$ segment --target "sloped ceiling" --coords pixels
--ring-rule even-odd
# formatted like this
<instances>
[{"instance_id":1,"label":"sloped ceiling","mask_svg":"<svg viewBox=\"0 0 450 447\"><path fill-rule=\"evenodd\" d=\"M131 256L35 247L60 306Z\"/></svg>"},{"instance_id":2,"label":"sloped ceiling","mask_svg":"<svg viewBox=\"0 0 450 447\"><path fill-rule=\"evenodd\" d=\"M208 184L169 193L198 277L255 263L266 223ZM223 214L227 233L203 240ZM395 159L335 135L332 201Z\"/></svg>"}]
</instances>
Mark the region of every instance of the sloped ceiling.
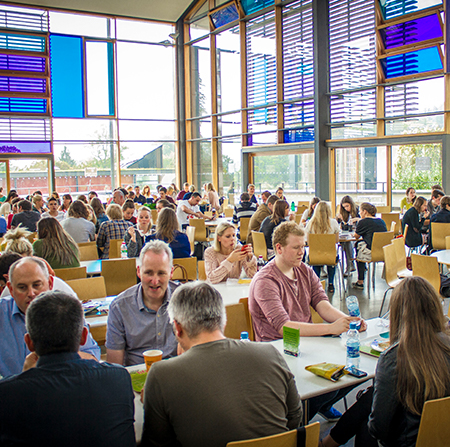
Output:
<instances>
[{"instance_id":1,"label":"sloped ceiling","mask_svg":"<svg viewBox=\"0 0 450 447\"><path fill-rule=\"evenodd\" d=\"M24 5L46 7L66 10L71 11L80 11L92 13L97 13L144 19L149 19L176 22L192 2L192 0L69 0L14 0L14 3Z\"/></svg>"}]
</instances>

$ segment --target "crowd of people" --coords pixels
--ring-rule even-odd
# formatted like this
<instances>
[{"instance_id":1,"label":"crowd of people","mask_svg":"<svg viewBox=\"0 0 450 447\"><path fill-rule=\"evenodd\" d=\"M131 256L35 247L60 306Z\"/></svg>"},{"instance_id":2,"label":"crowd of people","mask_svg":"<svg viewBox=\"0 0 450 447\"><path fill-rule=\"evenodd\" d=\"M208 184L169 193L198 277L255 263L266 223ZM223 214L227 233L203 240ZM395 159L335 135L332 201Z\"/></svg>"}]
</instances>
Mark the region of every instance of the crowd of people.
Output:
<instances>
[{"instance_id":1,"label":"crowd of people","mask_svg":"<svg viewBox=\"0 0 450 447\"><path fill-rule=\"evenodd\" d=\"M3 334L0 351L0 444L63 445L85 445L132 446L136 444L133 426L133 394L129 374L121 367L143 363L143 352L148 349L161 349L165 361L152 365L143 394L145 415L141 445L225 446L228 442L265 436L297 428L302 422L303 408L293 376L281 354L268 343L245 343L225 338L226 313L221 295L212 285L243 275L252 278L248 301L256 342L268 342L282 338L284 325L298 329L302 337L340 335L348 330L352 321L359 320L361 333L368 327L360 317L350 317L333 306L320 283L321 266L308 267L305 249L309 234L338 234L342 230L351 231L358 243L345 242L346 275L359 272L354 288L363 288L366 264L363 257L371 250L373 233L387 231L373 204L365 202L357 206L350 196L343 196L334 219L329 204L314 196L297 225L281 187L273 194L265 190L258 201L252 184L236 204L231 222L222 221L217 225L212 245L203 252L208 282L181 285L171 280L175 259L192 256L192 248L184 229L192 218L215 219L208 211L221 212L222 204L213 184L205 184L203 196L187 183L180 192L175 185L157 187L157 196L152 196L149 186L117 189L105 205L94 191L73 200L72 196L53 193L46 202L39 190L28 200L9 193L3 204L5 229L0 258L0 323ZM450 339L438 294L426 280L411 276L397 286L390 301L391 347L380 356L375 381L342 416L333 406L353 388L344 388L309 399L308 419L317 414L337 424L319 444L324 447L342 445L356 434L356 446L414 446L424 401L450 395ZM54 269L80 266L78 243L96 241L99 257L107 260L112 239L123 239L129 257L137 258L136 274L140 281L114 298L109 309L105 347L107 363L99 363L100 349L92 337L75 293L65 282L55 276ZM434 221L443 221L450 216L450 198L436 187L429 202L407 191L404 220L410 225L413 244L424 241L425 227ZM258 270L251 242L251 230L263 232L271 261ZM239 219L250 217L250 234L245 243L238 242ZM14 409L23 404L34 413L31 423L23 424ZM333 294L334 266L327 266L328 292ZM67 425L66 420L79 421L83 413L83 430ZM324 322L313 325L311 309L315 310ZM152 207L157 211L156 223L152 221Z\"/></svg>"}]
</instances>

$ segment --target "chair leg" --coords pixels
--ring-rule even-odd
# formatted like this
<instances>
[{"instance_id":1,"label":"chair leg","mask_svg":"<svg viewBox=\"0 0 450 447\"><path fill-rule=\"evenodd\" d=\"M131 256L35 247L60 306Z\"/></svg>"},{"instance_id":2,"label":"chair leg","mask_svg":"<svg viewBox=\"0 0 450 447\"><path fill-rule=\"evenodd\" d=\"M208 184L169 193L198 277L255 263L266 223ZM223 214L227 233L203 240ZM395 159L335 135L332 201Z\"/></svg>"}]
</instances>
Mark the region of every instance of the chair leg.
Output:
<instances>
[{"instance_id":1,"label":"chair leg","mask_svg":"<svg viewBox=\"0 0 450 447\"><path fill-rule=\"evenodd\" d=\"M383 298L380 309L378 317L379 316L380 318L382 314L382 310L384 306L385 301L388 291L393 289L394 288L390 287L385 291Z\"/></svg>"},{"instance_id":2,"label":"chair leg","mask_svg":"<svg viewBox=\"0 0 450 447\"><path fill-rule=\"evenodd\" d=\"M376 268L376 264L374 261L372 264L372 287L375 291L375 278Z\"/></svg>"}]
</instances>

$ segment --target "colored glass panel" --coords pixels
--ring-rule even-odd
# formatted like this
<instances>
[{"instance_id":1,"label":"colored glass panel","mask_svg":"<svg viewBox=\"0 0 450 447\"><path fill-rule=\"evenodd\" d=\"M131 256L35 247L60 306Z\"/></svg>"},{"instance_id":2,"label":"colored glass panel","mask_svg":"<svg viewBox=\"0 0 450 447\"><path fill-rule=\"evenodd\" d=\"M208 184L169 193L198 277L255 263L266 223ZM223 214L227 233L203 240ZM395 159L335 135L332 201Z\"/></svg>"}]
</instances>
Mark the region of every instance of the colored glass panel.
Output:
<instances>
[{"instance_id":1,"label":"colored glass panel","mask_svg":"<svg viewBox=\"0 0 450 447\"><path fill-rule=\"evenodd\" d=\"M82 39L78 37L55 35L50 35L51 59L52 105L52 112L54 117L80 118L84 117L84 98L83 73L82 66L83 58Z\"/></svg>"},{"instance_id":2,"label":"colored glass panel","mask_svg":"<svg viewBox=\"0 0 450 447\"><path fill-rule=\"evenodd\" d=\"M47 113L47 101L43 99L34 99L16 98L12 98L0 97L0 112L17 113Z\"/></svg>"},{"instance_id":3,"label":"colored glass panel","mask_svg":"<svg viewBox=\"0 0 450 447\"><path fill-rule=\"evenodd\" d=\"M241 3L243 8L246 15L256 12L264 8L274 4L274 0L241 0Z\"/></svg>"},{"instance_id":4,"label":"colored glass panel","mask_svg":"<svg viewBox=\"0 0 450 447\"><path fill-rule=\"evenodd\" d=\"M404 15L409 13L418 11L433 6L442 4L442 0L380 0L379 2L383 16L385 20Z\"/></svg>"},{"instance_id":5,"label":"colored glass panel","mask_svg":"<svg viewBox=\"0 0 450 447\"><path fill-rule=\"evenodd\" d=\"M46 80L44 79L23 78L7 77L0 76L0 91L20 92L39 93L44 94L46 91Z\"/></svg>"},{"instance_id":6,"label":"colored glass panel","mask_svg":"<svg viewBox=\"0 0 450 447\"><path fill-rule=\"evenodd\" d=\"M0 33L0 48L10 50L41 52L45 52L45 37L24 35L16 34L12 34Z\"/></svg>"},{"instance_id":7,"label":"colored glass panel","mask_svg":"<svg viewBox=\"0 0 450 447\"><path fill-rule=\"evenodd\" d=\"M307 141L314 141L314 128L306 128L302 129L290 129L284 131L284 143L291 143Z\"/></svg>"},{"instance_id":8,"label":"colored glass panel","mask_svg":"<svg viewBox=\"0 0 450 447\"><path fill-rule=\"evenodd\" d=\"M443 66L437 46L399 55L388 57L380 60L386 79L438 70L442 70Z\"/></svg>"},{"instance_id":9,"label":"colored glass panel","mask_svg":"<svg viewBox=\"0 0 450 447\"><path fill-rule=\"evenodd\" d=\"M46 59L42 57L22 56L13 55L9 54L0 54L0 70L24 71L33 72L46 73Z\"/></svg>"},{"instance_id":10,"label":"colored glass panel","mask_svg":"<svg viewBox=\"0 0 450 447\"><path fill-rule=\"evenodd\" d=\"M215 28L217 28L227 24L239 18L239 14L235 3L232 3L214 12L211 12L210 16Z\"/></svg>"},{"instance_id":11,"label":"colored glass panel","mask_svg":"<svg viewBox=\"0 0 450 447\"><path fill-rule=\"evenodd\" d=\"M43 141L0 141L0 153L15 153L38 154L51 153L51 143Z\"/></svg>"},{"instance_id":12,"label":"colored glass panel","mask_svg":"<svg viewBox=\"0 0 450 447\"><path fill-rule=\"evenodd\" d=\"M419 18L380 30L381 35L386 49L394 48L405 45L422 42L428 40L438 38L442 38L443 34L438 15L434 14L429 16Z\"/></svg>"}]
</instances>

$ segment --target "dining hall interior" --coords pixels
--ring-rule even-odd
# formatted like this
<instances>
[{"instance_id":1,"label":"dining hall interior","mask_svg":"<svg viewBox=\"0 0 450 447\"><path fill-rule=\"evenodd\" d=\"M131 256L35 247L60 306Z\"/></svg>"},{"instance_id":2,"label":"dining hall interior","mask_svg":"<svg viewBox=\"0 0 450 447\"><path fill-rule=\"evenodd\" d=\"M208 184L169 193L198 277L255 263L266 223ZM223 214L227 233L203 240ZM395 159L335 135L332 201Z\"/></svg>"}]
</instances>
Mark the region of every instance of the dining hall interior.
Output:
<instances>
[{"instance_id":1,"label":"dining hall interior","mask_svg":"<svg viewBox=\"0 0 450 447\"><path fill-rule=\"evenodd\" d=\"M190 231L194 218L186 231L195 263L179 261L178 281L211 279L202 254L214 243L214 231L222 219L231 220L251 184L257 206L264 204L263 192L278 193L287 202L292 220L306 228L308 262L312 267L333 265L337 270L316 270L332 306L347 314L347 296L358 297L361 317L373 321L369 327L370 339L387 330L391 292L406 277L421 277L430 282L440 298L444 316L449 312L450 219L433 221L433 212L450 212L450 203L441 200L450 189L450 61L448 47L450 28L445 19L450 0L235 0L105 1L18 0L0 3L0 187L26 197L38 189L47 198L55 191L75 197L95 190L102 203L109 202L117 188L139 185L158 195L158 186L193 184L198 192L211 183L220 199L220 219ZM95 242L77 242L82 257L75 273L56 268L56 275L88 298L115 297L136 283L136 262L108 264L109 260L121 258L122 236L108 245L110 252L103 260ZM370 237L373 252L368 260L358 257L357 220L340 223L348 196L360 213L385 223L385 235ZM341 226L338 238L314 252L314 240L306 225L319 202L324 202ZM246 274L246 279L229 279L215 286L228 306L238 306L251 340L255 339L247 302L251 286ZM87 319L105 360L107 315L99 312ZM336 407L343 414L367 384L355 387ZM273 257L265 240L262 250L253 236L253 254L265 262ZM320 439L327 435L333 424L318 415L306 422L320 422ZM375 377L376 360L362 354L361 367ZM248 220L242 218L236 237L246 245ZM142 432L143 406L136 401L136 431ZM297 381L311 375L288 359ZM413 201L422 197L434 207L429 216ZM239 338L241 326L229 324L227 337ZM418 236L420 243L409 242L407 233ZM415 205L419 221L409 221ZM155 227L158 214L152 209L151 223ZM309 340L304 347L321 350ZM126 271L129 276L125 282L117 281ZM345 362L345 346L338 353ZM318 392L305 388L308 396ZM196 259L195 246L202 252ZM420 440L426 446L427 433ZM343 445L356 445L352 439Z\"/></svg>"}]
</instances>

